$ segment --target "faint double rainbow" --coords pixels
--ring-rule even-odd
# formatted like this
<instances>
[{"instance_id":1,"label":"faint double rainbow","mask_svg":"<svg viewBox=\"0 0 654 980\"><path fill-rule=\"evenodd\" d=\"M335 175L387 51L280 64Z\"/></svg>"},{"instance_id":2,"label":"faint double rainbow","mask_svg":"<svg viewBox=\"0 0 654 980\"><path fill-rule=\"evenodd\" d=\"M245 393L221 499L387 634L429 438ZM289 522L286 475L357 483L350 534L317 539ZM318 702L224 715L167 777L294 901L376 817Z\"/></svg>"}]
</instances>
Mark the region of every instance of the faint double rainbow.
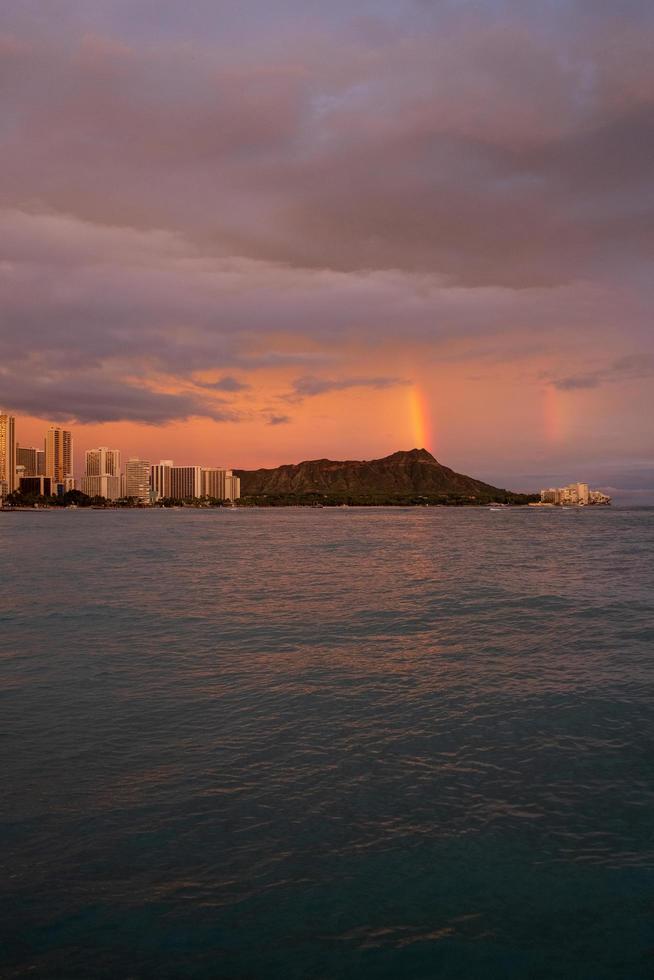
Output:
<instances>
[{"instance_id":1,"label":"faint double rainbow","mask_svg":"<svg viewBox=\"0 0 654 980\"><path fill-rule=\"evenodd\" d=\"M425 448L432 452L435 448L431 406L424 390L420 385L413 384L408 389L409 427L413 448ZM544 388L543 399L543 433L547 443L555 444L563 440L565 427L565 405L561 394L552 384Z\"/></svg>"}]
</instances>

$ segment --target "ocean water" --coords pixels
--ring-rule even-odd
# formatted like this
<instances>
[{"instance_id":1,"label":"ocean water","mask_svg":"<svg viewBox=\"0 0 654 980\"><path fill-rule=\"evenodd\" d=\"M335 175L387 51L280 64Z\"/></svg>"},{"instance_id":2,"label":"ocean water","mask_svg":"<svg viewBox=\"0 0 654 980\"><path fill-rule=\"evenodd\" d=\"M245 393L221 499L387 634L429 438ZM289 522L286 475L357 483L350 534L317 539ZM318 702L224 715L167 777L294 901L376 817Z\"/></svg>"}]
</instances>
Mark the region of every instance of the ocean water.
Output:
<instances>
[{"instance_id":1,"label":"ocean water","mask_svg":"<svg viewBox=\"0 0 654 980\"><path fill-rule=\"evenodd\" d=\"M635 980L654 976L654 510L352 509L231 511L67 512L0 514L0 834L0 977L5 978L285 978L465 978L554 978Z\"/></svg>"}]
</instances>

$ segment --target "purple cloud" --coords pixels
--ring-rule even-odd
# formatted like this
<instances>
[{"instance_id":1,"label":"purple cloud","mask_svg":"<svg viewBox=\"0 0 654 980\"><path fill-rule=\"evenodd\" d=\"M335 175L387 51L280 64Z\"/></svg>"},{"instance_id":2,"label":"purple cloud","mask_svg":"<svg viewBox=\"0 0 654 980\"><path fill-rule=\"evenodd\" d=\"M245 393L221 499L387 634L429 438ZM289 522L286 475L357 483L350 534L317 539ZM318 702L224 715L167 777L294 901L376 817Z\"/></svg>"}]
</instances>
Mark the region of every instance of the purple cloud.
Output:
<instances>
[{"instance_id":1,"label":"purple cloud","mask_svg":"<svg viewBox=\"0 0 654 980\"><path fill-rule=\"evenodd\" d=\"M381 389L408 384L408 381L393 377L373 377L369 378L359 377L339 379L306 376L297 379L293 382L292 393L288 396L290 400L323 394L329 392L365 387L377 389Z\"/></svg>"}]
</instances>

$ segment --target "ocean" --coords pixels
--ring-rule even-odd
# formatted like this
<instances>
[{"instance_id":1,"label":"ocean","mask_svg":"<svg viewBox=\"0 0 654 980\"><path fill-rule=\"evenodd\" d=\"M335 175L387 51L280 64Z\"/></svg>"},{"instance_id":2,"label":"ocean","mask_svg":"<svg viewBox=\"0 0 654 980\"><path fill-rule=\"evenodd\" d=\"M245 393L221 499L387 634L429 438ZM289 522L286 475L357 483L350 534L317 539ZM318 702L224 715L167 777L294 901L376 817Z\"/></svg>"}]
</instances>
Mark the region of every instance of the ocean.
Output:
<instances>
[{"instance_id":1,"label":"ocean","mask_svg":"<svg viewBox=\"0 0 654 980\"><path fill-rule=\"evenodd\" d=\"M340 978L650 980L654 970L654 509L342 509L60 511L0 514L0 761L1 767L0 974L1 978L295 980Z\"/></svg>"}]
</instances>

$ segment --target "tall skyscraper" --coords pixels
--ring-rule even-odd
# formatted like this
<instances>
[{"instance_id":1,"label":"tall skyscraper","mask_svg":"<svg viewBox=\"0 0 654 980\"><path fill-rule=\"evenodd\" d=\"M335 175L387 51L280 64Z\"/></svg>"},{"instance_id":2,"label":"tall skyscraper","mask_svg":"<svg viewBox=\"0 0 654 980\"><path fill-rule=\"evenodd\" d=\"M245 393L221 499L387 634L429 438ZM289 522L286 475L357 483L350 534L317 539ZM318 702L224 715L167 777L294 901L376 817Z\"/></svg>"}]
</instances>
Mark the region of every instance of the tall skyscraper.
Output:
<instances>
[{"instance_id":1,"label":"tall skyscraper","mask_svg":"<svg viewBox=\"0 0 654 980\"><path fill-rule=\"evenodd\" d=\"M16 453L15 418L7 414L0 414L0 497L12 492L16 489Z\"/></svg>"},{"instance_id":2,"label":"tall skyscraper","mask_svg":"<svg viewBox=\"0 0 654 980\"><path fill-rule=\"evenodd\" d=\"M173 460L160 460L159 464L153 465L151 469L151 485L154 495L154 500L160 500L166 498L171 497L171 471L173 467Z\"/></svg>"},{"instance_id":3,"label":"tall skyscraper","mask_svg":"<svg viewBox=\"0 0 654 980\"><path fill-rule=\"evenodd\" d=\"M85 454L85 473L82 478L81 487L82 491L90 496L101 496L111 501L121 497L120 461L120 451L103 447L96 449L87 450Z\"/></svg>"},{"instance_id":4,"label":"tall skyscraper","mask_svg":"<svg viewBox=\"0 0 654 980\"><path fill-rule=\"evenodd\" d=\"M135 498L145 504L150 504L150 470L151 466L150 461L137 458L131 458L126 462L124 479L125 487L125 496Z\"/></svg>"},{"instance_id":5,"label":"tall skyscraper","mask_svg":"<svg viewBox=\"0 0 654 980\"><path fill-rule=\"evenodd\" d=\"M64 484L72 483L73 477L73 438L71 432L57 427L52 427L46 432L45 443L45 474L57 483Z\"/></svg>"}]
</instances>

